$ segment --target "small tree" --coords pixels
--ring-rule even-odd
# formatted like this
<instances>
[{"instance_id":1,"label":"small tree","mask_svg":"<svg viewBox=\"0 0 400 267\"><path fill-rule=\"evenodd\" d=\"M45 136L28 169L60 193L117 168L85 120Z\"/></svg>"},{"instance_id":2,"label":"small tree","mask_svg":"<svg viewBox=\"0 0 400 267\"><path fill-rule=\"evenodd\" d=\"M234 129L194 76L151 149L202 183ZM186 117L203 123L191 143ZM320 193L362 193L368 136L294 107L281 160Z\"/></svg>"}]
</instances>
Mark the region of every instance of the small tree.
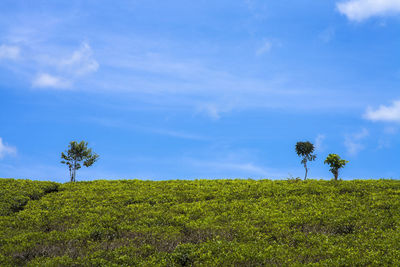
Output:
<instances>
[{"instance_id":1,"label":"small tree","mask_svg":"<svg viewBox=\"0 0 400 267\"><path fill-rule=\"evenodd\" d=\"M304 165L305 171L305 177L304 179L306 180L308 172L308 168L307 163L309 161L313 161L316 159L316 155L312 154L314 151L314 145L308 141L304 142L297 142L295 148L296 152L299 157L302 157L301 163Z\"/></svg>"},{"instance_id":2,"label":"small tree","mask_svg":"<svg viewBox=\"0 0 400 267\"><path fill-rule=\"evenodd\" d=\"M338 179L339 169L343 168L349 161L342 159L336 154L329 154L325 161L324 160L324 164L329 164L331 168L330 169L330 170L334 176L335 181L336 180Z\"/></svg>"},{"instance_id":3,"label":"small tree","mask_svg":"<svg viewBox=\"0 0 400 267\"><path fill-rule=\"evenodd\" d=\"M100 156L94 153L92 155L92 150L87 147L88 143L84 141L79 142L73 141L69 144L67 151L61 153L62 163L67 165L69 169L70 174L71 182L76 182L76 171L81 168L81 161L85 167L89 167L95 163Z\"/></svg>"}]
</instances>

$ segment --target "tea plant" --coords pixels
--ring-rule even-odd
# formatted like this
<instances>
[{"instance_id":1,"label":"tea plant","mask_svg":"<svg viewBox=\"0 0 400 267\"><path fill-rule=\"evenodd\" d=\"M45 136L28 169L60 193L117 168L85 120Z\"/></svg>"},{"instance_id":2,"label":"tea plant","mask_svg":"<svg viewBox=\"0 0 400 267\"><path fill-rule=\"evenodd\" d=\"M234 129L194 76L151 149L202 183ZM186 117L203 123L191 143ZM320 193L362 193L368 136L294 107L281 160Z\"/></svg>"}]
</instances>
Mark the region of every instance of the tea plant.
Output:
<instances>
[{"instance_id":1,"label":"tea plant","mask_svg":"<svg viewBox=\"0 0 400 267\"><path fill-rule=\"evenodd\" d=\"M282 265L365 266L400 266L400 181L392 180L317 181L313 180L280 181L262 180L231 180L149 181L131 180L79 182L62 184L24 180L0 179L1 212L0 217L0 266L207 266L259 266Z\"/></svg>"}]
</instances>

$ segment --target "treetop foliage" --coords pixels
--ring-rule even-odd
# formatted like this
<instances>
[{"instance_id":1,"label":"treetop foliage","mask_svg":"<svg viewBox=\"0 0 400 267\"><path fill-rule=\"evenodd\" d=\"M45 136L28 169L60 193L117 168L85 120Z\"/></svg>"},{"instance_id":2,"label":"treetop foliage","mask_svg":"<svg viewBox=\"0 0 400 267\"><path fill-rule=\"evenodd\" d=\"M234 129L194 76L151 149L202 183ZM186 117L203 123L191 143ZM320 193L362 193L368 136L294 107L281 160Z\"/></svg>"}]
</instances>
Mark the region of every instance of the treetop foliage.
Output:
<instances>
[{"instance_id":1,"label":"treetop foliage","mask_svg":"<svg viewBox=\"0 0 400 267\"><path fill-rule=\"evenodd\" d=\"M297 154L299 157L303 157L302 163L304 163L304 161L311 161L315 160L316 156L316 155L311 154L314 152L315 148L313 144L311 142L307 141L305 142L297 142L296 145L295 149Z\"/></svg>"}]
</instances>

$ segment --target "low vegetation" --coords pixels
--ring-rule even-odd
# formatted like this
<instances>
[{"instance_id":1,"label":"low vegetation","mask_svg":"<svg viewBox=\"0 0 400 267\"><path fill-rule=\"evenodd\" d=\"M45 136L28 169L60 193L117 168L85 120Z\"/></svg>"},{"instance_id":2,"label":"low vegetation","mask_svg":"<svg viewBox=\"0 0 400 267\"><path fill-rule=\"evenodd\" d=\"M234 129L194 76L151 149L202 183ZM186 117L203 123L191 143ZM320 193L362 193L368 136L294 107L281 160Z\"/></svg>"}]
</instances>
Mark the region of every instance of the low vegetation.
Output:
<instances>
[{"instance_id":1,"label":"low vegetation","mask_svg":"<svg viewBox=\"0 0 400 267\"><path fill-rule=\"evenodd\" d=\"M0 266L122 266L251 266L307 264L352 266L369 265L400 265L400 181L388 180L322 181L293 179L276 181L266 180L232 180L152 181L128 180L80 182L62 184L24 180L0 179Z\"/></svg>"}]
</instances>

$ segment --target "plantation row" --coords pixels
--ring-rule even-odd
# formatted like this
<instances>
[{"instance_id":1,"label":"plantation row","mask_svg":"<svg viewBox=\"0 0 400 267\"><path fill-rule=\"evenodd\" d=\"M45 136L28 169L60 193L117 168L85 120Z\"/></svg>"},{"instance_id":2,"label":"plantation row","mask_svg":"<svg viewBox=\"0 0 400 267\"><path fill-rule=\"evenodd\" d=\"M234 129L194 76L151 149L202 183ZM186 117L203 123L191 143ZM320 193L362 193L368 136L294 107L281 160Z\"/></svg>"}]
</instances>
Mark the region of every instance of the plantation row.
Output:
<instances>
[{"instance_id":1,"label":"plantation row","mask_svg":"<svg viewBox=\"0 0 400 267\"><path fill-rule=\"evenodd\" d=\"M308 264L313 265L358 265L400 265L400 181L390 180L342 181L289 180L281 181L259 180L218 180L164 181L160 182L135 180L82 182L62 184L24 180L0 179L0 266L124 266L252 266Z\"/></svg>"}]
</instances>

